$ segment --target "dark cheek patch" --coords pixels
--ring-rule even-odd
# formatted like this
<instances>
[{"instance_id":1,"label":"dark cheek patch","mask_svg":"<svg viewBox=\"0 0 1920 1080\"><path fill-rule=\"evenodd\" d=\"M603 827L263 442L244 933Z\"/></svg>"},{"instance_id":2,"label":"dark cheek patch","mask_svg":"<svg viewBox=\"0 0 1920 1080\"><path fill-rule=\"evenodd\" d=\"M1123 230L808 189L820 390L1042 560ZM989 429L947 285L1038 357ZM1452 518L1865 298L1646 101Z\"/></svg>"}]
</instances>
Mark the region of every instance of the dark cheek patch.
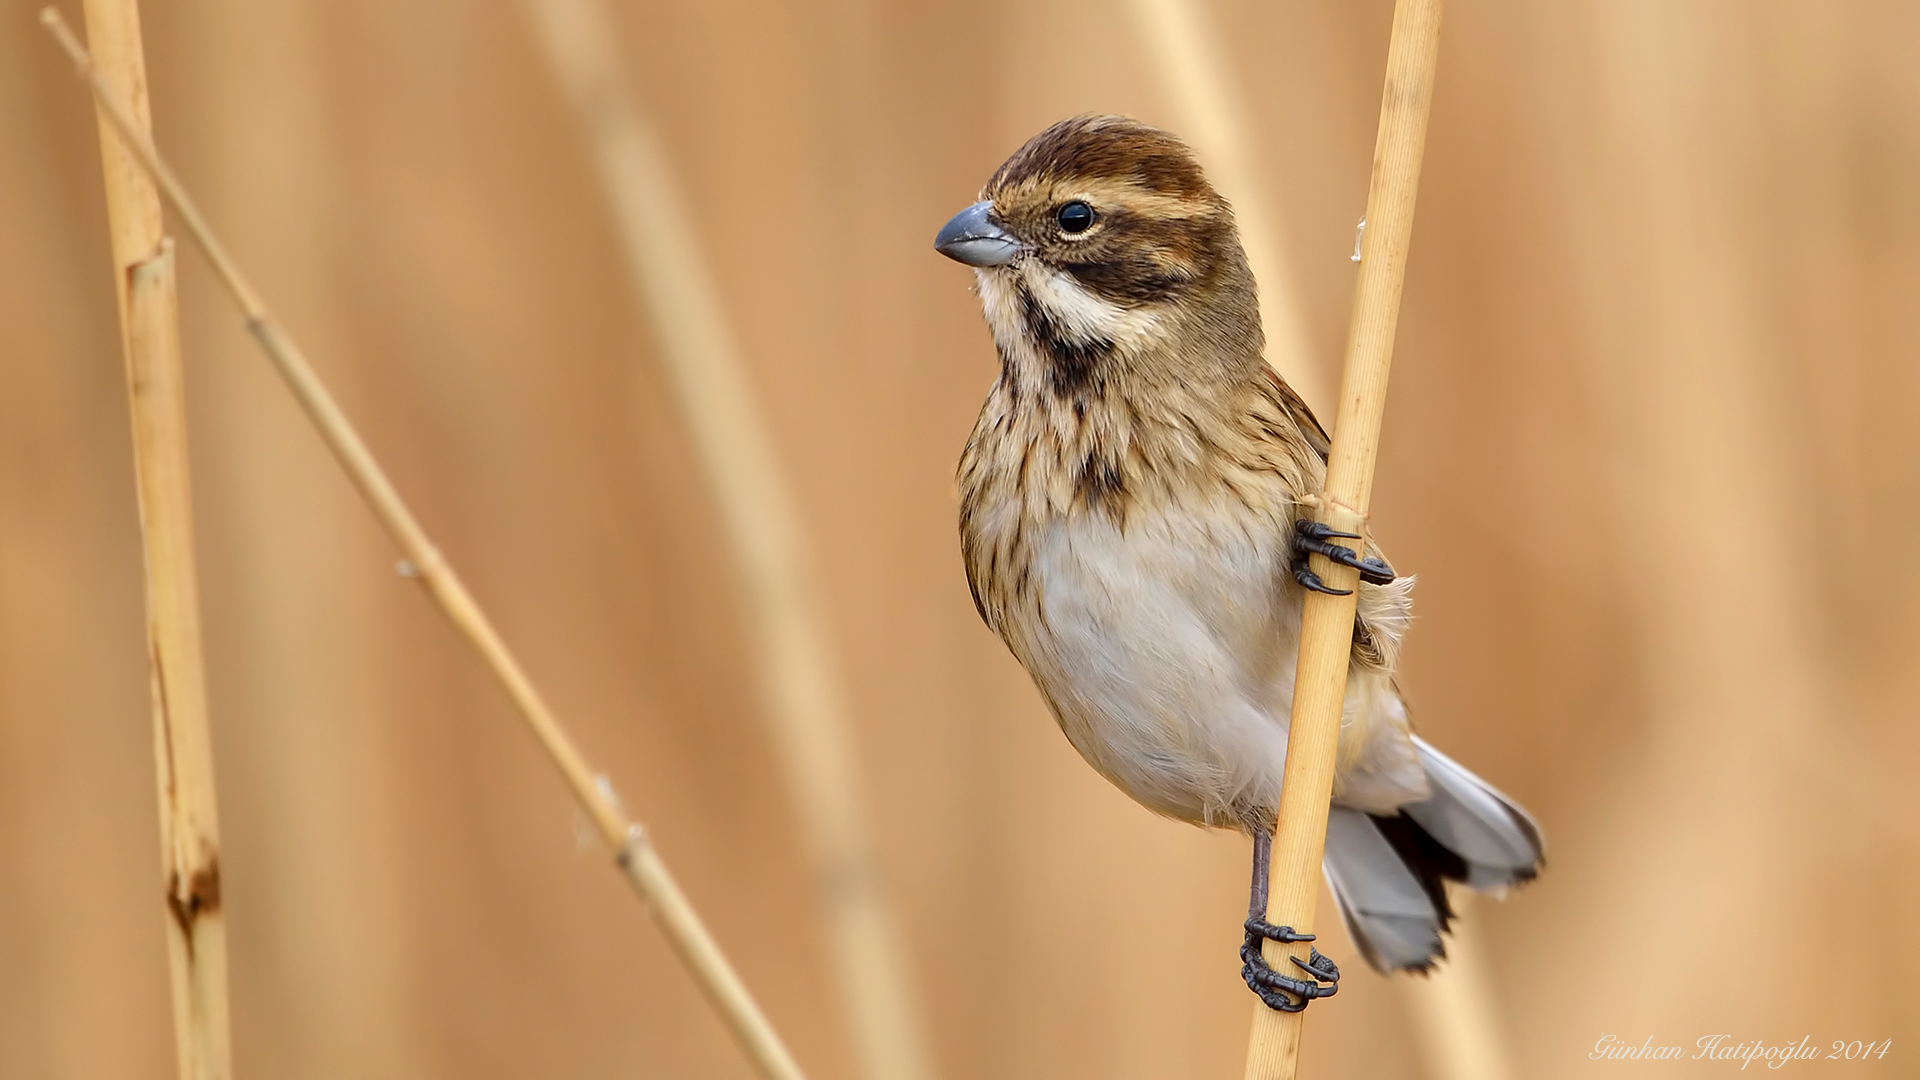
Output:
<instances>
[{"instance_id":1,"label":"dark cheek patch","mask_svg":"<svg viewBox=\"0 0 1920 1080\"><path fill-rule=\"evenodd\" d=\"M1126 306L1173 300L1203 282L1202 268L1221 261L1217 247L1229 237L1223 236L1222 221L1211 215L1157 220L1117 209L1110 214L1104 243L1085 252L1084 261L1067 262L1063 268L1098 296Z\"/></svg>"},{"instance_id":2,"label":"dark cheek patch","mask_svg":"<svg viewBox=\"0 0 1920 1080\"><path fill-rule=\"evenodd\" d=\"M1192 275L1141 255L1129 255L1102 261L1067 265L1065 269L1074 279L1105 300L1128 306L1173 300L1192 282Z\"/></svg>"}]
</instances>

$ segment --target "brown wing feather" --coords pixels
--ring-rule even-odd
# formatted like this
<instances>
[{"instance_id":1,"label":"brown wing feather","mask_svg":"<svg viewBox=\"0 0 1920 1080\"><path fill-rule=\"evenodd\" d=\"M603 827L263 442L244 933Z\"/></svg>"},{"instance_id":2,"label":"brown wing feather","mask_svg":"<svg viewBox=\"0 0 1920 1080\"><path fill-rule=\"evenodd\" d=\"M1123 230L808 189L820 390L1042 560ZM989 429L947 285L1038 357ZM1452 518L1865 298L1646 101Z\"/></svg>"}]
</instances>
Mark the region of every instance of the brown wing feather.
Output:
<instances>
[{"instance_id":1,"label":"brown wing feather","mask_svg":"<svg viewBox=\"0 0 1920 1080\"><path fill-rule=\"evenodd\" d=\"M1282 403L1301 434L1324 462L1328 459L1330 452L1330 438L1306 403L1280 375L1269 365L1262 365L1266 377L1277 389Z\"/></svg>"},{"instance_id":2,"label":"brown wing feather","mask_svg":"<svg viewBox=\"0 0 1920 1080\"><path fill-rule=\"evenodd\" d=\"M1400 636L1404 633L1408 603L1404 588L1384 587L1362 584L1355 617L1352 649L1355 661L1363 669L1391 672L1397 657ZM1306 403L1270 366L1262 365L1267 381L1277 392L1278 400L1306 442L1325 463L1330 453L1330 439ZM1364 545L1365 553L1385 558L1370 535Z\"/></svg>"}]
</instances>

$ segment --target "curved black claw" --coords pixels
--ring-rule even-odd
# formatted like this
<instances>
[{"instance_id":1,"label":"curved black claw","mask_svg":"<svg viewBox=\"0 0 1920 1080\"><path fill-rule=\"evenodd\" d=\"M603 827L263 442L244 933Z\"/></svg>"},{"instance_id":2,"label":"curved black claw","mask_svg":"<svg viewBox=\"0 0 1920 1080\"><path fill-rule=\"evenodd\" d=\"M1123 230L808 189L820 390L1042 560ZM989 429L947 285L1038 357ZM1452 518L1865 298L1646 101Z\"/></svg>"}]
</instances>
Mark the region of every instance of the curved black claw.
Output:
<instances>
[{"instance_id":1,"label":"curved black claw","mask_svg":"<svg viewBox=\"0 0 1920 1080\"><path fill-rule=\"evenodd\" d=\"M1361 580L1377 585L1389 584L1397 577L1391 566L1379 558L1370 556L1362 558L1352 549L1329 541L1335 539L1362 539L1358 534L1338 531L1322 523L1309 520L1296 521L1292 545L1295 556L1292 569L1295 579L1306 588L1332 595L1347 595L1349 591L1329 588L1309 567L1308 555L1317 554L1358 571Z\"/></svg>"},{"instance_id":2,"label":"curved black claw","mask_svg":"<svg viewBox=\"0 0 1920 1080\"><path fill-rule=\"evenodd\" d=\"M1342 596L1351 595L1352 590L1332 588L1326 585L1320 577L1308 567L1305 559L1301 558L1294 564L1292 572L1296 581L1307 589L1334 596Z\"/></svg>"},{"instance_id":3,"label":"curved black claw","mask_svg":"<svg viewBox=\"0 0 1920 1080\"><path fill-rule=\"evenodd\" d=\"M1288 1013L1303 1011L1312 1000L1335 996L1340 973L1336 963L1310 947L1310 959L1288 958L1309 976L1310 980L1297 979L1274 971L1262 953L1262 939L1286 943L1309 943L1315 940L1314 935L1297 933L1289 927L1277 926L1257 917L1250 917L1245 924L1246 936L1240 950L1243 961L1242 975L1248 986L1269 1008Z\"/></svg>"}]
</instances>

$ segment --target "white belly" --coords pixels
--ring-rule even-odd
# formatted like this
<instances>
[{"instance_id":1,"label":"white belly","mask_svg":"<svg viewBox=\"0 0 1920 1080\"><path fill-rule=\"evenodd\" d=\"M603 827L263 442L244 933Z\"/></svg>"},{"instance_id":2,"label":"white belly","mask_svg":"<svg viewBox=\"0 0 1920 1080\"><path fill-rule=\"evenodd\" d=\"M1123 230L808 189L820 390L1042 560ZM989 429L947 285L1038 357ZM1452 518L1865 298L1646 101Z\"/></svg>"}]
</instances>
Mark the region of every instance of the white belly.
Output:
<instances>
[{"instance_id":1,"label":"white belly","mask_svg":"<svg viewBox=\"0 0 1920 1080\"><path fill-rule=\"evenodd\" d=\"M1092 766L1141 804L1159 813L1195 823L1233 825L1264 818L1278 805L1292 696L1301 603L1281 530L1242 519L1189 512L1154 515L1135 510L1124 531L1098 513L1061 518L1040 531L1032 549L1033 611L1024 640L1010 642L1048 699L1067 738ZM1427 796L1426 781L1412 748L1405 709L1387 674L1353 671L1350 676L1343 718L1335 801L1379 813Z\"/></svg>"},{"instance_id":2,"label":"white belly","mask_svg":"<svg viewBox=\"0 0 1920 1080\"><path fill-rule=\"evenodd\" d=\"M1124 532L1102 515L1090 514L1055 520L1031 548L1034 611L1029 638L1015 647L1053 706L1064 733L1089 763L1138 801L1160 813L1191 821L1228 825L1250 809L1276 806L1284 758L1298 626L1298 594L1288 589L1288 557L1275 531L1190 514L1148 515L1135 511Z\"/></svg>"}]
</instances>

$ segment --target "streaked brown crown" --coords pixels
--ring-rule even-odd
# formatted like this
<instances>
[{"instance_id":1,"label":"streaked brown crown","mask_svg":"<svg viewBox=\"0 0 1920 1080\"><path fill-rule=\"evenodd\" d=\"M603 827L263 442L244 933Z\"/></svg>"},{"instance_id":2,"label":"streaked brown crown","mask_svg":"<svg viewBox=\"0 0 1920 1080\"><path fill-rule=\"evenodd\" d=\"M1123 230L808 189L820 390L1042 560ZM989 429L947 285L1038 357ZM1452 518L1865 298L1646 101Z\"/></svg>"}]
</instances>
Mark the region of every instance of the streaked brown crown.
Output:
<instances>
[{"instance_id":1,"label":"streaked brown crown","mask_svg":"<svg viewBox=\"0 0 1920 1080\"><path fill-rule=\"evenodd\" d=\"M1226 292L1209 300L1251 300L1252 286L1228 204L1212 188L1189 148L1174 135L1123 117L1095 115L1063 119L1032 138L997 170L984 191L999 224L1100 297L1128 306L1176 300L1197 293ZM1057 222L1059 210L1076 199L1093 207L1095 222L1084 232L1069 235Z\"/></svg>"}]
</instances>

